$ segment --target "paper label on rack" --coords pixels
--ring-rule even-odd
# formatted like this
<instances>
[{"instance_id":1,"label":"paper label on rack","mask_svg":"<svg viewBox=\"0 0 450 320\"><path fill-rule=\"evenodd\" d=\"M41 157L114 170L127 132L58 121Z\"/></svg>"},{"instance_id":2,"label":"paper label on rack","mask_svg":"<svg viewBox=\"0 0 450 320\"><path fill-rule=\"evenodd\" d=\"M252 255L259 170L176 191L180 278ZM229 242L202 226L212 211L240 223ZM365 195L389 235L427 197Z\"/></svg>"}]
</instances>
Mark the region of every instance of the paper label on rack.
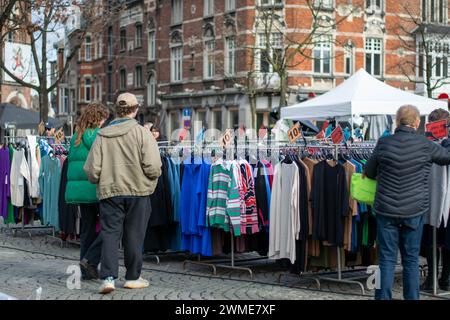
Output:
<instances>
[{"instance_id":1,"label":"paper label on rack","mask_svg":"<svg viewBox=\"0 0 450 320\"><path fill-rule=\"evenodd\" d=\"M8 175L6 175L5 178L5 185L9 184L8 183Z\"/></svg>"},{"instance_id":2,"label":"paper label on rack","mask_svg":"<svg viewBox=\"0 0 450 320\"><path fill-rule=\"evenodd\" d=\"M24 184L24 178L22 177L18 179L18 186L23 186Z\"/></svg>"},{"instance_id":3,"label":"paper label on rack","mask_svg":"<svg viewBox=\"0 0 450 320\"><path fill-rule=\"evenodd\" d=\"M302 132L301 127L299 122L298 121L288 132L288 137L291 143L293 143L297 140L302 137Z\"/></svg>"},{"instance_id":4,"label":"paper label on rack","mask_svg":"<svg viewBox=\"0 0 450 320\"><path fill-rule=\"evenodd\" d=\"M254 170L253 176L255 179L258 175L258 167L255 167Z\"/></svg>"}]
</instances>

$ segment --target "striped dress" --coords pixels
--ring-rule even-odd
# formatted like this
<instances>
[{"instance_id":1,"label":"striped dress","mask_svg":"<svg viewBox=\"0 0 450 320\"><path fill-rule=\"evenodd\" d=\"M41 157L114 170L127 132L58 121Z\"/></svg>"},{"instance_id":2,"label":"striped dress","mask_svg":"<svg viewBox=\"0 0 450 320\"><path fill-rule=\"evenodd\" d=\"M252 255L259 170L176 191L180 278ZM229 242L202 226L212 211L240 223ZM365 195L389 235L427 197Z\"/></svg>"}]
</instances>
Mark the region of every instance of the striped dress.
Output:
<instances>
[{"instance_id":1,"label":"striped dress","mask_svg":"<svg viewBox=\"0 0 450 320\"><path fill-rule=\"evenodd\" d=\"M228 232L231 225L234 236L240 236L241 234L240 199L236 176L235 178L232 167L228 168L223 163L217 163L211 167L208 186L207 209L207 222L210 227L220 228Z\"/></svg>"}]
</instances>

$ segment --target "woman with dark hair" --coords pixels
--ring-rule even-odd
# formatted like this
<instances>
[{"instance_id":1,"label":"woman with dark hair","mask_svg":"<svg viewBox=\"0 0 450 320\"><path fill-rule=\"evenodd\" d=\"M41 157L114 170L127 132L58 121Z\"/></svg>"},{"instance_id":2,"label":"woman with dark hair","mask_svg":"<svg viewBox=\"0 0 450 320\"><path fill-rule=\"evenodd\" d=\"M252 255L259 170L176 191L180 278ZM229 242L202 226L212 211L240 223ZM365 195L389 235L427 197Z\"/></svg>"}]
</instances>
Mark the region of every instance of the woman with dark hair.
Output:
<instances>
[{"instance_id":1,"label":"woman with dark hair","mask_svg":"<svg viewBox=\"0 0 450 320\"><path fill-rule=\"evenodd\" d=\"M71 140L70 149L68 159L67 187L66 188L65 199L67 203L79 205L81 214L80 248L80 265L83 279L87 280L98 278L97 269L101 256L101 237L97 236L96 228L99 211L99 206L96 194L96 185L90 183L83 169L85 163L98 131L107 119L109 115L108 109L100 103L90 103L83 111L78 119L76 126L76 131Z\"/></svg>"}]
</instances>

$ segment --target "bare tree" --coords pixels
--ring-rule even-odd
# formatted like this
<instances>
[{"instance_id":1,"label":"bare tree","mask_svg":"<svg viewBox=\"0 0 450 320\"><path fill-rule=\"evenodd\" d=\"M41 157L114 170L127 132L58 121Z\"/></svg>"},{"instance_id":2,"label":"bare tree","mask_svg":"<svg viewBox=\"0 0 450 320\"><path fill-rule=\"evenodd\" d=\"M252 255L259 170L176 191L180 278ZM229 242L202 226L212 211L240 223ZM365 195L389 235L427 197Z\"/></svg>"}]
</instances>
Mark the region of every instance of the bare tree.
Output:
<instances>
[{"instance_id":1,"label":"bare tree","mask_svg":"<svg viewBox=\"0 0 450 320\"><path fill-rule=\"evenodd\" d=\"M9 18L12 11L13 11L15 4L19 1L17 0L0 0L0 31L3 30L4 25ZM3 32L0 32L0 36L2 33Z\"/></svg>"},{"instance_id":2,"label":"bare tree","mask_svg":"<svg viewBox=\"0 0 450 320\"><path fill-rule=\"evenodd\" d=\"M333 12L331 7L327 9L323 0L303 0L310 10L306 22L304 17L297 17L292 19L299 23L287 26L281 8L276 5L270 6L257 6L257 12L255 18L256 33L254 37L254 44L248 41L248 36L236 43L236 47L242 52L241 58L246 60L245 68L246 72L245 78L240 75L231 76L228 80L235 81L235 86L248 97L253 128L256 124L256 111L257 97L271 90L280 95L279 103L274 112L279 113L280 109L286 106L289 93L289 70L295 69L308 60L314 60L313 51L314 47L325 42L329 44L339 44L331 35L336 28L359 8L354 6L343 16L334 19L329 18L331 14L324 15L325 10L329 13ZM330 62L337 56L330 52ZM247 29L244 24L241 29ZM238 22L237 29L241 27Z\"/></svg>"},{"instance_id":3,"label":"bare tree","mask_svg":"<svg viewBox=\"0 0 450 320\"><path fill-rule=\"evenodd\" d=\"M446 25L442 26L430 24L424 21L419 11L417 12L409 6L403 4L402 8L405 15L397 15L401 22L393 30L396 35L399 44L397 49L410 55L403 59L400 59L399 64L393 67L398 67L403 75L407 77L410 82L423 85L429 98L432 98L434 91L445 85L450 84L450 80L448 74L448 61L449 47L445 40L449 39L450 28ZM437 70L437 74L433 74L433 70Z\"/></svg>"},{"instance_id":4,"label":"bare tree","mask_svg":"<svg viewBox=\"0 0 450 320\"><path fill-rule=\"evenodd\" d=\"M95 30L106 24L110 16L121 6L110 8L103 4L103 1L62 0L20 0L16 2L16 7L14 13L6 24L7 30L23 32L29 37L34 68L37 74L38 81L37 84L31 83L19 78L6 66L4 60L0 61L0 67L18 84L36 91L39 95L40 113L40 119L45 122L48 120L49 100L49 95L57 86L66 73L70 65L70 61L76 56L88 32ZM48 62L47 52L52 49L49 43L51 35L61 28L70 15L74 14L72 8L75 6L80 7L82 14L81 30L75 34L70 51L65 58L65 64L63 70L59 70L52 84L48 79L50 73Z\"/></svg>"}]
</instances>

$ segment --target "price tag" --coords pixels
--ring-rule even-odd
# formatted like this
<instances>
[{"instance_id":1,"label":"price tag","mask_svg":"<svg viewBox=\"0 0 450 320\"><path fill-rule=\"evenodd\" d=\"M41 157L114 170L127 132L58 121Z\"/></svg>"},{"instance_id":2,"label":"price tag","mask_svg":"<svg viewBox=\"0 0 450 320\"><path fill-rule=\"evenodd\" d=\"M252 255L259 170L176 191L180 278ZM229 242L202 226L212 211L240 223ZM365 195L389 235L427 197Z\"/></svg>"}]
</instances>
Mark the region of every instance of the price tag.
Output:
<instances>
[{"instance_id":1,"label":"price tag","mask_svg":"<svg viewBox=\"0 0 450 320\"><path fill-rule=\"evenodd\" d=\"M227 129L224 134L221 138L221 144L222 148L226 147L227 146L231 143L232 139L232 133L233 133L231 129Z\"/></svg>"},{"instance_id":2,"label":"price tag","mask_svg":"<svg viewBox=\"0 0 450 320\"><path fill-rule=\"evenodd\" d=\"M293 143L297 140L302 137L302 132L301 128L300 123L296 123L288 132L288 137L291 143Z\"/></svg>"},{"instance_id":3,"label":"price tag","mask_svg":"<svg viewBox=\"0 0 450 320\"><path fill-rule=\"evenodd\" d=\"M426 124L426 133L430 133L429 138L429 139L433 140L434 139L439 139L444 138L448 136L447 124L447 120L446 119Z\"/></svg>"},{"instance_id":4,"label":"price tag","mask_svg":"<svg viewBox=\"0 0 450 320\"><path fill-rule=\"evenodd\" d=\"M332 140L334 144L338 144L342 142L344 139L344 134L342 128L340 126L336 126L338 127L332 132L331 137Z\"/></svg>"}]
</instances>

